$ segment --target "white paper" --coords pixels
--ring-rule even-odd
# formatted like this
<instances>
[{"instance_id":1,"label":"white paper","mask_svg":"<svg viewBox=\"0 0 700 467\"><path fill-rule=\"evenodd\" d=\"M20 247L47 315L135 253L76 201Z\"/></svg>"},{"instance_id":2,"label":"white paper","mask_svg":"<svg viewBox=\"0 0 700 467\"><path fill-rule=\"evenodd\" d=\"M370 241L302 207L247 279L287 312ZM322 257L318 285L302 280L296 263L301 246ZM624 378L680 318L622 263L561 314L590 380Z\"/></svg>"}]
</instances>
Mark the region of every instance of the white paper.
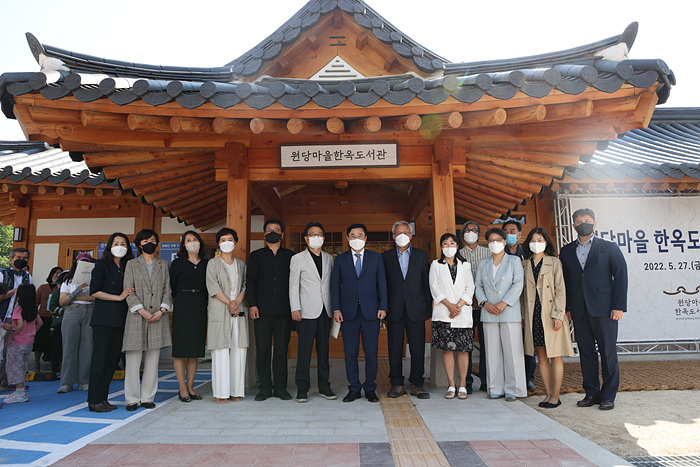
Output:
<instances>
[{"instance_id":1,"label":"white paper","mask_svg":"<svg viewBox=\"0 0 700 467\"><path fill-rule=\"evenodd\" d=\"M77 264L76 270L72 280L72 283L79 286L85 283L89 285L91 281L91 273L95 266L95 263L84 261L79 261Z\"/></svg>"},{"instance_id":2,"label":"white paper","mask_svg":"<svg viewBox=\"0 0 700 467\"><path fill-rule=\"evenodd\" d=\"M334 338L338 338L341 326L342 325L334 320L332 320L332 323L330 331L330 335Z\"/></svg>"}]
</instances>

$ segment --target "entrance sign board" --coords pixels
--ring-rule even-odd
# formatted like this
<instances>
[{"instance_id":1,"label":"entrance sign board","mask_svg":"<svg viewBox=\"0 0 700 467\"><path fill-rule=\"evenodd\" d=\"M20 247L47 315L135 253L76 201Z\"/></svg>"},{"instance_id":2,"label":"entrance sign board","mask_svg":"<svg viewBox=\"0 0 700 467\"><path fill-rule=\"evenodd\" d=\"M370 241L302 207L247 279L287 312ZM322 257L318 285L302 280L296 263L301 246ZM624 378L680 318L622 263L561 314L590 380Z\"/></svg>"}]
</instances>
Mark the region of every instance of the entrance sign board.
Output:
<instances>
[{"instance_id":1,"label":"entrance sign board","mask_svg":"<svg viewBox=\"0 0 700 467\"><path fill-rule=\"evenodd\" d=\"M622 197L570 197L571 212L586 207L593 209L596 215L597 226L596 235L618 244L627 262L629 283L627 311L619 326L619 342L696 339L700 334L700 226L697 221L700 217L700 198L696 196L626 196Z\"/></svg>"},{"instance_id":2,"label":"entrance sign board","mask_svg":"<svg viewBox=\"0 0 700 467\"><path fill-rule=\"evenodd\" d=\"M330 168L363 168L386 167L398 167L399 163L398 156L398 143L376 142L378 143L353 143L297 145L280 145L280 169L307 169Z\"/></svg>"}]
</instances>

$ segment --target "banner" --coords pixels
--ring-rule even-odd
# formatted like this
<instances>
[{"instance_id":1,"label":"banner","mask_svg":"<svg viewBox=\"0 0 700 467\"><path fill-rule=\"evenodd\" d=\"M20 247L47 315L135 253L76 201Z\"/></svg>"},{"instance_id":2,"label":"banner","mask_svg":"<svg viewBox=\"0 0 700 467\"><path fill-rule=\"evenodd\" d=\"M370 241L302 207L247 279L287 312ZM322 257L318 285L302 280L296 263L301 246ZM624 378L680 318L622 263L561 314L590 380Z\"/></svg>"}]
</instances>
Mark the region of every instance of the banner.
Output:
<instances>
[{"instance_id":1,"label":"banner","mask_svg":"<svg viewBox=\"0 0 700 467\"><path fill-rule=\"evenodd\" d=\"M571 213L580 208L590 208L595 212L597 224L596 236L618 243L627 263L629 280L628 307L619 329L619 342L696 339L700 336L700 196L626 196L622 197L569 197Z\"/></svg>"}]
</instances>

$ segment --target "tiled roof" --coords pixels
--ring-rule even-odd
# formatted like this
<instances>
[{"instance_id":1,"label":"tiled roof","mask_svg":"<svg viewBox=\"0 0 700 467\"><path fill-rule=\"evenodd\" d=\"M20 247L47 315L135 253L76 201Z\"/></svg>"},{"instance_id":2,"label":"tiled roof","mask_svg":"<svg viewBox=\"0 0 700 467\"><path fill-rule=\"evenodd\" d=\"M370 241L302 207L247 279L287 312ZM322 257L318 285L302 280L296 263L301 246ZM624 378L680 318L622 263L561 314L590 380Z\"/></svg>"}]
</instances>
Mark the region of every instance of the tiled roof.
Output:
<instances>
[{"instance_id":1,"label":"tiled roof","mask_svg":"<svg viewBox=\"0 0 700 467\"><path fill-rule=\"evenodd\" d=\"M628 177L639 181L647 176L657 180L667 176L677 180L685 176L700 180L700 108L656 108L648 128L632 130L619 136L616 140L610 141L606 148L597 150L589 162L579 164L578 168L567 168L565 173L578 181L589 177L595 180L612 179L618 180Z\"/></svg>"},{"instance_id":2,"label":"tiled roof","mask_svg":"<svg viewBox=\"0 0 700 467\"><path fill-rule=\"evenodd\" d=\"M88 186L96 187L102 185L112 187L118 186L116 181L109 182L105 180L103 172L95 174L90 171L84 161L76 162L71 158L70 153L41 142L22 142L0 141L0 182L9 183L21 183L28 181L32 183L49 182L55 184L65 182L75 186L85 182Z\"/></svg>"},{"instance_id":3,"label":"tiled roof","mask_svg":"<svg viewBox=\"0 0 700 467\"><path fill-rule=\"evenodd\" d=\"M421 46L401 32L360 0L311 0L280 28L250 51L223 67L195 68L136 64L86 55L42 44L31 34L27 35L30 47L37 60L41 54L62 60L70 70L32 73L6 73L0 77L0 100L4 114L13 119L14 96L37 92L52 100L72 96L85 103L105 98L120 106L139 100L154 106L175 102L190 110L209 102L220 108L229 108L244 103L255 109L264 109L277 102L288 109L296 109L312 101L324 108L334 108L347 100L358 106L367 107L381 100L399 106L417 98L428 104L438 104L451 97L462 103L474 103L486 95L506 101L521 92L531 97L543 98L555 90L568 94L580 94L590 87L612 94L625 84L645 89L658 81L659 104L665 102L675 81L673 73L662 60L636 60L614 61L602 59L597 52L624 42L630 49L636 36L637 26L634 22L620 35L569 50L521 58L468 63L452 63ZM266 78L253 83L243 82L241 78L255 75L265 62L275 59L281 52L283 46L293 43L303 31L315 25L322 16L335 10L344 11L379 40L391 45L398 55L412 59L418 68L433 75L425 79L410 75L328 81Z\"/></svg>"}]
</instances>

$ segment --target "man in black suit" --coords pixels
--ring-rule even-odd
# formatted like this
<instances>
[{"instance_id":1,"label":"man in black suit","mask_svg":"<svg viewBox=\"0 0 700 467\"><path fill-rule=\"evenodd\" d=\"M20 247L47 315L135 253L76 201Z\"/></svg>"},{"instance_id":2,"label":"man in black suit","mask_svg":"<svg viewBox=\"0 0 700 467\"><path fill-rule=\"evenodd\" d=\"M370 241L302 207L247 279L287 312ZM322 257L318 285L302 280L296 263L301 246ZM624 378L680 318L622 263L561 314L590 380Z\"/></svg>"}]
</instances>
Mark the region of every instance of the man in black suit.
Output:
<instances>
[{"instance_id":1,"label":"man in black suit","mask_svg":"<svg viewBox=\"0 0 700 467\"><path fill-rule=\"evenodd\" d=\"M583 381L586 396L576 404L580 407L588 407L598 404L601 410L610 410L614 408L614 401L619 385L619 370L616 346L618 331L618 322L626 311L628 282L626 261L617 244L595 236L596 221L594 212L590 209L584 208L573 213L573 222L579 238L563 247L560 254L567 295L566 309L568 317L573 320L579 350ZM603 384L601 388L598 373L598 353L600 353Z\"/></svg>"},{"instance_id":2,"label":"man in black suit","mask_svg":"<svg viewBox=\"0 0 700 467\"><path fill-rule=\"evenodd\" d=\"M431 317L431 296L429 288L429 264L427 252L411 246L413 234L411 225L405 221L399 221L393 224L392 233L397 246L382 254L387 281L388 299L387 327L388 347L390 370L389 375L391 387L387 397L396 398L406 393L404 382L402 357L404 344L404 334L406 335L411 355L411 366L409 378L411 385L410 394L420 399L428 399L431 395L423 388L424 378L425 329L425 321Z\"/></svg>"}]
</instances>

